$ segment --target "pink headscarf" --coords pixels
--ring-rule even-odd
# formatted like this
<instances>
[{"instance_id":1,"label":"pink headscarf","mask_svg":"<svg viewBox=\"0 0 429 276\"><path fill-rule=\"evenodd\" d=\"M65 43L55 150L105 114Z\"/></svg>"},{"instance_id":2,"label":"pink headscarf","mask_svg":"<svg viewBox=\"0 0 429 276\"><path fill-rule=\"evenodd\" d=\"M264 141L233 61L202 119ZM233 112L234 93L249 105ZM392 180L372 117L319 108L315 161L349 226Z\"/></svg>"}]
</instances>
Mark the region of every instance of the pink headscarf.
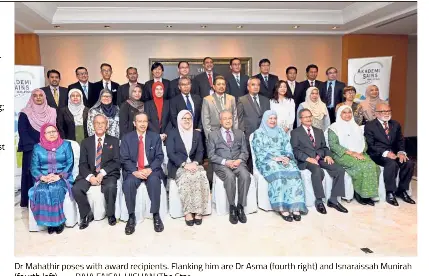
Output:
<instances>
[{"instance_id":1,"label":"pink headscarf","mask_svg":"<svg viewBox=\"0 0 429 276\"><path fill-rule=\"evenodd\" d=\"M47 128L51 126L55 128L58 131L57 126L56 128L55 124L47 123L41 127L40 134L40 145L44 148L49 151L54 151L60 147L62 145L63 141L58 132L58 137L55 141L48 141L45 137L45 132Z\"/></svg>"},{"instance_id":2,"label":"pink headscarf","mask_svg":"<svg viewBox=\"0 0 429 276\"><path fill-rule=\"evenodd\" d=\"M46 99L46 96L43 90L39 89L34 89L31 93L31 97L28 101L26 107L21 110L21 112L25 113L27 116L31 126L36 130L40 132L42 125L46 123L50 123L54 125L56 124L56 118L57 114L55 109L48 106ZM39 105L35 104L33 96L38 91L43 93L44 100L43 104Z\"/></svg>"}]
</instances>

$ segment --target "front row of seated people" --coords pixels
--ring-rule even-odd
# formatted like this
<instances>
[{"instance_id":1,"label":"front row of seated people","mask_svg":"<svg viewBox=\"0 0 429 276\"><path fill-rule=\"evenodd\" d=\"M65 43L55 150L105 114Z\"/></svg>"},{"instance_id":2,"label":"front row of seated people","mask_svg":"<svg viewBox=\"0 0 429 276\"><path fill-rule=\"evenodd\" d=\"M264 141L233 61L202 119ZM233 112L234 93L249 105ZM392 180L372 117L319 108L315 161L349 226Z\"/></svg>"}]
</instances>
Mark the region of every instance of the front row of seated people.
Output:
<instances>
[{"instance_id":1,"label":"front row of seated people","mask_svg":"<svg viewBox=\"0 0 429 276\"><path fill-rule=\"evenodd\" d=\"M352 110L347 104L337 110L337 120L328 130L329 150L322 130L312 126L312 112L307 108L300 109L299 116L302 126L292 130L290 138L284 130L277 126L277 113L271 109L264 113L260 127L254 133L252 144L257 169L268 183L268 196L272 209L288 222L299 221L308 211L305 205L305 189L299 170L310 169L317 212L327 214L322 200L326 197L322 184L325 169L333 179L331 195L327 200L327 206L347 214L348 210L337 201L345 195L344 178L345 170L352 177L356 199L360 204L374 206L373 198L378 196L379 165L384 166L384 177L388 203L398 206L395 195L412 204L416 204L407 193L411 179L414 165L408 158L404 150L404 141L399 124L390 119L390 106L382 102L376 106L377 120L367 123L364 134L354 121ZM61 140L54 122L45 123L40 129L40 142L34 147L31 163L31 173L37 183L29 192L30 206L38 225L47 226L49 233L61 233L64 228L65 217L63 210L63 203L67 192L77 202L80 215L80 229L85 229L94 218L86 194L90 187L100 185L107 204L106 214L110 225L116 225L115 208L117 184L122 166L123 187L129 218L124 231L128 236L135 231L136 223L135 210L137 190L144 180L151 202L150 211L153 215L154 231L163 232L164 226L159 214L161 186L166 180L161 164L164 158L160 135L148 130L148 116L140 111L134 118L135 130L123 136L120 147L118 139L106 134L109 122L105 115L99 114L93 117L94 135L84 139L81 145L79 167L79 174L74 182L72 175L73 154L70 142ZM193 128L193 115L187 110L182 110L177 117L178 128L171 131L166 141L169 162L168 167L169 177L176 181L187 225L201 225L210 194L208 180L202 165L204 148L201 133ZM229 221L233 224L247 222L245 211L251 178L246 162L249 157L245 135L241 130L233 129L232 112L224 110L220 114L221 129L210 132L208 139L208 155L214 171L224 184L230 209ZM399 185L397 189L395 177L399 170Z\"/></svg>"}]
</instances>

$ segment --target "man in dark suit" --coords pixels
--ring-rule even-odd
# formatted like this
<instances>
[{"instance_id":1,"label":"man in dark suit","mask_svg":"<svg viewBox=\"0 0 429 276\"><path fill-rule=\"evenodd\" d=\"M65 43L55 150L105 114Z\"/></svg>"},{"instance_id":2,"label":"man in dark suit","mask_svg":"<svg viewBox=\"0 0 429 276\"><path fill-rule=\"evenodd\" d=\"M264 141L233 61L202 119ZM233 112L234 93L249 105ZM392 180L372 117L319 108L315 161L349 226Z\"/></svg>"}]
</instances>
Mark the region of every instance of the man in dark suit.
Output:
<instances>
[{"instance_id":1,"label":"man in dark suit","mask_svg":"<svg viewBox=\"0 0 429 276\"><path fill-rule=\"evenodd\" d=\"M106 89L110 90L111 91L113 96L112 101L112 102L115 106L117 103L117 96L119 88L119 84L111 80L111 77L113 72L112 67L111 65L106 63L102 63L100 67L100 72L102 76L102 80L99 81L94 83L94 89L96 93L93 94L89 101L92 107L97 101L98 101L101 90Z\"/></svg>"},{"instance_id":2,"label":"man in dark suit","mask_svg":"<svg viewBox=\"0 0 429 276\"><path fill-rule=\"evenodd\" d=\"M249 79L247 87L249 92L247 95L240 97L237 106L238 128L244 132L247 141L249 153L250 149L249 137L255 130L259 128L262 118L264 112L270 109L270 104L269 99L259 94L260 88L260 81L258 77L253 77ZM253 172L253 168L252 159L250 155L247 162L247 165L250 171Z\"/></svg>"},{"instance_id":3,"label":"man in dark suit","mask_svg":"<svg viewBox=\"0 0 429 276\"><path fill-rule=\"evenodd\" d=\"M237 222L246 223L247 219L243 209L247 204L247 197L248 191L251 181L251 177L246 166L246 162L249 155L246 139L244 133L240 130L236 129L232 129L233 121L233 114L229 111L225 110L220 113L221 128L215 131L210 132L208 142L208 157L213 165L213 169L216 174L224 183L225 188L230 209L229 221L233 224L237 224ZM237 190L237 207L235 204L236 189Z\"/></svg>"},{"instance_id":4,"label":"man in dark suit","mask_svg":"<svg viewBox=\"0 0 429 276\"><path fill-rule=\"evenodd\" d=\"M391 107L387 104L383 103L376 105L376 119L366 123L364 133L368 147L367 152L373 161L377 164L384 167L383 177L384 176L386 195L386 201L393 206L399 206L395 195L402 198L406 202L410 204L415 204L415 202L407 193L413 174L414 166L414 162L408 158L405 149L405 143L400 124L397 121L391 120ZM396 185L396 179L399 170L399 186Z\"/></svg>"},{"instance_id":5,"label":"man in dark suit","mask_svg":"<svg viewBox=\"0 0 429 276\"><path fill-rule=\"evenodd\" d=\"M152 91L152 86L154 82L162 82L164 86L164 94L163 98L167 100L168 94L168 92L170 88L170 81L167 79L162 78L162 77L164 70L162 63L156 62L152 64L151 69L153 79L149 80L144 84L142 98L140 99L144 102L148 101L153 100Z\"/></svg>"},{"instance_id":6,"label":"man in dark suit","mask_svg":"<svg viewBox=\"0 0 429 276\"><path fill-rule=\"evenodd\" d=\"M117 96L117 103L118 107L121 107L122 103L129 99L129 91L131 86L134 85L139 85L142 89L143 92L143 84L138 82L138 75L137 68L133 67L129 67L126 71L126 76L129 81L129 82L119 86Z\"/></svg>"},{"instance_id":7,"label":"man in dark suit","mask_svg":"<svg viewBox=\"0 0 429 276\"><path fill-rule=\"evenodd\" d=\"M162 184L161 180L165 180L165 176L161 167L164 157L161 145L162 143L159 134L147 130L148 124L148 117L146 113L140 112L135 115L134 119L135 131L125 134L121 141L120 153L123 176L123 190L125 197L126 204L129 215L129 219L125 228L125 234L130 235L134 233L136 224L135 209L137 190L141 183L145 182L151 203L150 211L153 215L154 231L161 232L165 229L159 214L161 189Z\"/></svg>"},{"instance_id":8,"label":"man in dark suit","mask_svg":"<svg viewBox=\"0 0 429 276\"><path fill-rule=\"evenodd\" d=\"M213 86L213 81L219 74L213 71L214 64L213 63L213 59L209 57L205 57L203 60L203 65L205 72L202 73L195 76L192 82L192 86L193 86L195 90L195 94L199 95L202 99L205 97L214 93Z\"/></svg>"},{"instance_id":9,"label":"man in dark suit","mask_svg":"<svg viewBox=\"0 0 429 276\"><path fill-rule=\"evenodd\" d=\"M234 58L230 60L230 64L231 74L229 74L225 77L227 84L227 89L226 93L227 93L235 97L235 100L238 102L239 97L246 95L248 93L247 86L247 82L249 78L247 75L241 74L241 60L238 58Z\"/></svg>"},{"instance_id":10,"label":"man in dark suit","mask_svg":"<svg viewBox=\"0 0 429 276\"><path fill-rule=\"evenodd\" d=\"M170 116L173 127L178 128L177 123L177 116L181 110L189 110L193 115L194 120L193 125L194 129L201 131L203 128L201 117L202 101L201 97L195 94L191 94L191 82L190 78L186 76L179 80L179 86L180 94L176 95L175 97L171 99L170 104Z\"/></svg>"},{"instance_id":11,"label":"man in dark suit","mask_svg":"<svg viewBox=\"0 0 429 276\"><path fill-rule=\"evenodd\" d=\"M179 80L184 77L188 77L188 76L190 69L189 63L186 61L179 61L178 65L178 69L179 77L170 81L170 87L168 91L168 94L167 99L171 99L180 94L181 93L179 87ZM191 88L191 94L195 94L195 88L193 85Z\"/></svg>"},{"instance_id":12,"label":"man in dark suit","mask_svg":"<svg viewBox=\"0 0 429 276\"><path fill-rule=\"evenodd\" d=\"M61 78L60 72L54 69L47 71L47 76L49 84L48 86L41 88L45 93L48 105L53 108L58 109L64 107L68 105L68 92L67 88L59 86Z\"/></svg>"},{"instance_id":13,"label":"man in dark suit","mask_svg":"<svg viewBox=\"0 0 429 276\"><path fill-rule=\"evenodd\" d=\"M89 82L88 79L88 72L86 68L84 67L79 67L75 69L75 73L78 80L79 81L68 86L68 91L69 91L74 88L81 90L83 94L83 102L86 107L91 108L93 105L90 104L88 99L94 97L93 94L96 94L96 91L94 90L93 83ZM98 93L97 96L95 97L98 97Z\"/></svg>"},{"instance_id":14,"label":"man in dark suit","mask_svg":"<svg viewBox=\"0 0 429 276\"><path fill-rule=\"evenodd\" d=\"M287 91L290 91L292 95L294 95L299 92L298 82L296 82L297 72L297 68L293 66L289 66L286 70L286 77Z\"/></svg>"},{"instance_id":15,"label":"man in dark suit","mask_svg":"<svg viewBox=\"0 0 429 276\"><path fill-rule=\"evenodd\" d=\"M115 137L105 134L108 127L108 120L104 115L100 114L94 117L94 127L95 135L88 137L82 141L80 149L79 172L75 183L72 188L73 195L78 206L81 220L79 229L85 229L94 218L87 197L87 192L91 186L97 186L101 185L101 191L104 195L107 207L106 212L108 219L108 223L112 226L116 224L115 211L115 204L117 193L117 181L120 176L119 140Z\"/></svg>"},{"instance_id":16,"label":"man in dark suit","mask_svg":"<svg viewBox=\"0 0 429 276\"><path fill-rule=\"evenodd\" d=\"M273 98L274 91L275 87L276 84L279 80L278 76L271 74L269 74L270 68L270 60L265 58L259 61L260 73L254 76L255 77L259 78L260 82L260 94L268 98L269 99Z\"/></svg>"},{"instance_id":17,"label":"man in dark suit","mask_svg":"<svg viewBox=\"0 0 429 276\"><path fill-rule=\"evenodd\" d=\"M322 101L326 104L330 118L331 123L335 122L336 118L335 108L337 104L344 101L343 96L343 90L346 84L337 80L337 69L334 67L329 67L326 71L326 73L328 80L322 84L322 88L320 91L320 96Z\"/></svg>"},{"instance_id":18,"label":"man in dark suit","mask_svg":"<svg viewBox=\"0 0 429 276\"><path fill-rule=\"evenodd\" d=\"M331 194L327 204L328 206L336 209L337 211L346 213L349 211L338 202L337 197L345 197L345 187L344 180L345 170L340 166L334 163L329 149L326 144L323 131L320 129L312 127L312 115L309 109L303 108L298 115L301 122L301 126L292 130L291 135L291 145L300 170L308 169L311 173L312 184L316 199L315 203L317 211L323 214L327 214L322 200L325 196L322 182L324 177L324 173L322 169L325 169L333 179Z\"/></svg>"}]
</instances>

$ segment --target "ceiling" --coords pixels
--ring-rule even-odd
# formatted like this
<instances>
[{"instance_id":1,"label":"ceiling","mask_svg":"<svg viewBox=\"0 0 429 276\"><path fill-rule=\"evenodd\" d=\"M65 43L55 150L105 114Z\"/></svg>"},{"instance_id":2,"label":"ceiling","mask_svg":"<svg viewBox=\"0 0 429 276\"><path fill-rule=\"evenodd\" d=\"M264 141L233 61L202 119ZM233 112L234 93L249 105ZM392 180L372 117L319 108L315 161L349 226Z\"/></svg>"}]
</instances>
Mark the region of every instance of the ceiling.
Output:
<instances>
[{"instance_id":1,"label":"ceiling","mask_svg":"<svg viewBox=\"0 0 429 276\"><path fill-rule=\"evenodd\" d=\"M394 34L417 35L417 2L159 2L106 2L15 2L15 33L35 33L41 35L74 34L207 34L219 35L256 34L264 35L287 34L303 34L339 35L351 33L380 34Z\"/></svg>"}]
</instances>

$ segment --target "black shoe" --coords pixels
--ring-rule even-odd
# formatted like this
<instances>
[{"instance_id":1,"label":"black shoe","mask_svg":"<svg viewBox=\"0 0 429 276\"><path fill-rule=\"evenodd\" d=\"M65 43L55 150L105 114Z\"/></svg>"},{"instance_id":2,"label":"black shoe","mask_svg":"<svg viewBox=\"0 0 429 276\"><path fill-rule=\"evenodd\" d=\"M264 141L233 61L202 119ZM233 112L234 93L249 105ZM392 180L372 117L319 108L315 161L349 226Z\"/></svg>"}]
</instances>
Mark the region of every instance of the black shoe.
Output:
<instances>
[{"instance_id":1,"label":"black shoe","mask_svg":"<svg viewBox=\"0 0 429 276\"><path fill-rule=\"evenodd\" d=\"M126 235L130 235L134 233L135 232L136 220L135 216L134 214L130 214L125 229L125 233Z\"/></svg>"},{"instance_id":2,"label":"black shoe","mask_svg":"<svg viewBox=\"0 0 429 276\"><path fill-rule=\"evenodd\" d=\"M202 223L202 218L198 219L197 220L194 216L194 223L197 225L201 225Z\"/></svg>"},{"instance_id":3,"label":"black shoe","mask_svg":"<svg viewBox=\"0 0 429 276\"><path fill-rule=\"evenodd\" d=\"M64 223L59 226L55 228L56 235L57 234L61 234L63 231L65 227L65 223Z\"/></svg>"},{"instance_id":4,"label":"black shoe","mask_svg":"<svg viewBox=\"0 0 429 276\"><path fill-rule=\"evenodd\" d=\"M159 215L159 213L154 213L153 216L153 220L154 228L155 232L162 232L164 230L164 226L162 221Z\"/></svg>"},{"instance_id":5,"label":"black shoe","mask_svg":"<svg viewBox=\"0 0 429 276\"><path fill-rule=\"evenodd\" d=\"M237 206L238 212L238 219L241 223L245 223L247 222L247 218L244 211L244 207L240 204Z\"/></svg>"},{"instance_id":6,"label":"black shoe","mask_svg":"<svg viewBox=\"0 0 429 276\"><path fill-rule=\"evenodd\" d=\"M316 203L316 209L319 213L324 214L328 213L327 212L323 203Z\"/></svg>"},{"instance_id":7,"label":"black shoe","mask_svg":"<svg viewBox=\"0 0 429 276\"><path fill-rule=\"evenodd\" d=\"M366 204L371 206L375 206L375 202L370 198L366 198L364 199L366 203Z\"/></svg>"},{"instance_id":8,"label":"black shoe","mask_svg":"<svg viewBox=\"0 0 429 276\"><path fill-rule=\"evenodd\" d=\"M406 191L402 191L404 192L395 192L396 196L400 197L401 199L407 203L411 204L415 204L415 201L410 197Z\"/></svg>"},{"instance_id":9,"label":"black shoe","mask_svg":"<svg viewBox=\"0 0 429 276\"><path fill-rule=\"evenodd\" d=\"M359 204L363 205L367 205L367 203L358 193L354 192L354 197L357 201Z\"/></svg>"},{"instance_id":10,"label":"black shoe","mask_svg":"<svg viewBox=\"0 0 429 276\"><path fill-rule=\"evenodd\" d=\"M186 220L186 215L185 217L185 222L187 226L193 226L195 222L195 220L194 219L188 220Z\"/></svg>"},{"instance_id":11,"label":"black shoe","mask_svg":"<svg viewBox=\"0 0 429 276\"><path fill-rule=\"evenodd\" d=\"M230 205L230 210L229 219L230 223L235 224L239 223L238 222L238 216L237 212L238 213L237 209L234 205Z\"/></svg>"},{"instance_id":12,"label":"black shoe","mask_svg":"<svg viewBox=\"0 0 429 276\"><path fill-rule=\"evenodd\" d=\"M80 224L79 229L82 230L88 227L89 223L93 221L94 220L94 216L91 210L83 219L82 218Z\"/></svg>"},{"instance_id":13,"label":"black shoe","mask_svg":"<svg viewBox=\"0 0 429 276\"><path fill-rule=\"evenodd\" d=\"M296 221L300 221L301 219L301 215L299 214L293 214L292 212L293 219Z\"/></svg>"},{"instance_id":14,"label":"black shoe","mask_svg":"<svg viewBox=\"0 0 429 276\"><path fill-rule=\"evenodd\" d=\"M336 204L332 203L329 199L327 205L327 206L335 209L340 212L347 213L348 213L348 210L344 207L338 202Z\"/></svg>"},{"instance_id":15,"label":"black shoe","mask_svg":"<svg viewBox=\"0 0 429 276\"><path fill-rule=\"evenodd\" d=\"M109 216L108 219L108 224L112 226L116 225L117 221L115 216Z\"/></svg>"},{"instance_id":16,"label":"black shoe","mask_svg":"<svg viewBox=\"0 0 429 276\"><path fill-rule=\"evenodd\" d=\"M55 231L55 227L48 227L47 231L48 229L48 234L53 234Z\"/></svg>"},{"instance_id":17,"label":"black shoe","mask_svg":"<svg viewBox=\"0 0 429 276\"><path fill-rule=\"evenodd\" d=\"M291 222L293 221L293 217L289 212L289 215L288 216L284 216L281 211L280 213L279 211L280 216L286 221Z\"/></svg>"},{"instance_id":18,"label":"black shoe","mask_svg":"<svg viewBox=\"0 0 429 276\"><path fill-rule=\"evenodd\" d=\"M394 194L392 192L388 192L386 195L386 202L394 206L399 206L399 205L396 199Z\"/></svg>"}]
</instances>

